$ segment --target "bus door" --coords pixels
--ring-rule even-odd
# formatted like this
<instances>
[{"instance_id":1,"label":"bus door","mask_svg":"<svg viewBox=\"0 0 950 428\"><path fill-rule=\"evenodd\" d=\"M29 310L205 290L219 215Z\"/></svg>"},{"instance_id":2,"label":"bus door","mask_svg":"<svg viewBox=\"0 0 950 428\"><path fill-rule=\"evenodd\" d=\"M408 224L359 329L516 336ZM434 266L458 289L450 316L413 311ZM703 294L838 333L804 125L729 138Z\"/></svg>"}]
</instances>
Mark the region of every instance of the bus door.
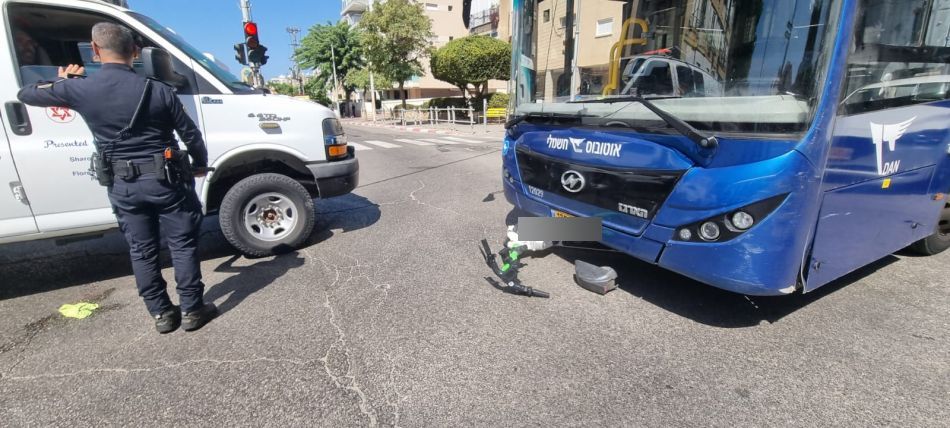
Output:
<instances>
[{"instance_id":1,"label":"bus door","mask_svg":"<svg viewBox=\"0 0 950 428\"><path fill-rule=\"evenodd\" d=\"M861 0L838 116L823 178L823 199L804 291L811 290L934 233L944 203L936 194L950 191L950 183L933 182L935 177L945 181L950 138L947 129L950 118L950 48L947 41L950 0L926 0L911 8L902 0ZM912 29L907 22L919 24Z\"/></svg>"}]
</instances>

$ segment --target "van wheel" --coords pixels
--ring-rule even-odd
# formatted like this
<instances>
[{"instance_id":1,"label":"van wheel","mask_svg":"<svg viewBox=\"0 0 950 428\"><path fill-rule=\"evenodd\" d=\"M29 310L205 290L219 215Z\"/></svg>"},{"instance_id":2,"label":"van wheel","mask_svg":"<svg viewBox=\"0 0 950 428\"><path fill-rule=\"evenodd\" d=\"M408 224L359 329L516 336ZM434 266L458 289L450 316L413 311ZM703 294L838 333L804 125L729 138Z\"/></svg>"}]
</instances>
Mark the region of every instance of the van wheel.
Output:
<instances>
[{"instance_id":1,"label":"van wheel","mask_svg":"<svg viewBox=\"0 0 950 428\"><path fill-rule=\"evenodd\" d=\"M911 245L910 249L915 252L922 255L934 255L950 248L950 202L942 210L941 216L934 234Z\"/></svg>"},{"instance_id":2,"label":"van wheel","mask_svg":"<svg viewBox=\"0 0 950 428\"><path fill-rule=\"evenodd\" d=\"M305 188L298 182L284 175L268 173L251 176L240 181L227 192L222 202L219 212L219 221L222 232L231 245L247 256L262 257L297 248L307 240L313 230L315 219L313 200Z\"/></svg>"}]
</instances>

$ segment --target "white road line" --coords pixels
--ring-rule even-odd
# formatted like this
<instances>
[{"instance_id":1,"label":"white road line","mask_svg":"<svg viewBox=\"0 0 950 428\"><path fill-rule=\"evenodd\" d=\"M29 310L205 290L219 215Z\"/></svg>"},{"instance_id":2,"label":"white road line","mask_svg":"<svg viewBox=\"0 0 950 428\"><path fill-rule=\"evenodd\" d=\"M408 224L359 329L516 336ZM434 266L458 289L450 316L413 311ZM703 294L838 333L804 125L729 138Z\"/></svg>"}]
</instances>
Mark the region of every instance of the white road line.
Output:
<instances>
[{"instance_id":1,"label":"white road line","mask_svg":"<svg viewBox=\"0 0 950 428\"><path fill-rule=\"evenodd\" d=\"M422 141L430 142L442 145L455 145L464 144L459 142L449 140L441 139L430 138L428 139L419 139Z\"/></svg>"},{"instance_id":2,"label":"white road line","mask_svg":"<svg viewBox=\"0 0 950 428\"><path fill-rule=\"evenodd\" d=\"M395 139L395 141L414 145L423 146L428 146L435 145L432 143L415 140L409 139Z\"/></svg>"},{"instance_id":3,"label":"white road line","mask_svg":"<svg viewBox=\"0 0 950 428\"><path fill-rule=\"evenodd\" d=\"M448 137L443 137L444 139L449 140L456 141L469 144L479 144L484 143L484 141L478 140L465 139L465 138L452 137L446 136Z\"/></svg>"},{"instance_id":4,"label":"white road line","mask_svg":"<svg viewBox=\"0 0 950 428\"><path fill-rule=\"evenodd\" d=\"M389 149L390 148L401 148L402 146L397 145L382 141L372 140L367 140L369 141L364 141L364 143L369 144L383 148Z\"/></svg>"},{"instance_id":5,"label":"white road line","mask_svg":"<svg viewBox=\"0 0 950 428\"><path fill-rule=\"evenodd\" d=\"M372 148L358 144L359 143L349 142L348 145L352 146L357 151L368 150L372 150Z\"/></svg>"}]
</instances>

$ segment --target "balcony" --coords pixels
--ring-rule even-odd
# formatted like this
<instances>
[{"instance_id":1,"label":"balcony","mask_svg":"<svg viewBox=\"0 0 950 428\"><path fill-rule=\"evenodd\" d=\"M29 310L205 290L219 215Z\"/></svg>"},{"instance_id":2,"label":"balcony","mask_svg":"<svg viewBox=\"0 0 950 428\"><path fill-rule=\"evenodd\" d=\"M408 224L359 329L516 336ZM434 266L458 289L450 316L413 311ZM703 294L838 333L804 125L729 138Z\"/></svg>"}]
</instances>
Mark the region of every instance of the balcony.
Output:
<instances>
[{"instance_id":1,"label":"balcony","mask_svg":"<svg viewBox=\"0 0 950 428\"><path fill-rule=\"evenodd\" d=\"M343 0L343 4L341 12L341 16L344 15L356 13L361 14L368 10L369 2L371 0Z\"/></svg>"}]
</instances>

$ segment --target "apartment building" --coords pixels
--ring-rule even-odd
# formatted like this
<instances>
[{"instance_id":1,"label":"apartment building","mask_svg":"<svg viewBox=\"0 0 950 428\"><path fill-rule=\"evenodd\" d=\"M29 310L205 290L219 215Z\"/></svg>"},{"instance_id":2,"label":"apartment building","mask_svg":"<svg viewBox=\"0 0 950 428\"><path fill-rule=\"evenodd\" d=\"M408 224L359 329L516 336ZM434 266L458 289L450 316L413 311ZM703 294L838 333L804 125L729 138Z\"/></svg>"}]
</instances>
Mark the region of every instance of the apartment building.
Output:
<instances>
[{"instance_id":1,"label":"apartment building","mask_svg":"<svg viewBox=\"0 0 950 428\"><path fill-rule=\"evenodd\" d=\"M432 19L432 31L434 35L432 42L435 48L440 47L452 40L469 35L469 30L464 27L462 16L462 0L417 0L424 5L425 13ZM454 86L434 78L429 69L428 60L423 60L423 67L424 74L413 78L405 83L406 99L424 99L436 97L460 96L459 90ZM342 0L341 19L355 26L369 9L370 0ZM397 88L377 88L382 100L391 100L400 99Z\"/></svg>"}]
</instances>

